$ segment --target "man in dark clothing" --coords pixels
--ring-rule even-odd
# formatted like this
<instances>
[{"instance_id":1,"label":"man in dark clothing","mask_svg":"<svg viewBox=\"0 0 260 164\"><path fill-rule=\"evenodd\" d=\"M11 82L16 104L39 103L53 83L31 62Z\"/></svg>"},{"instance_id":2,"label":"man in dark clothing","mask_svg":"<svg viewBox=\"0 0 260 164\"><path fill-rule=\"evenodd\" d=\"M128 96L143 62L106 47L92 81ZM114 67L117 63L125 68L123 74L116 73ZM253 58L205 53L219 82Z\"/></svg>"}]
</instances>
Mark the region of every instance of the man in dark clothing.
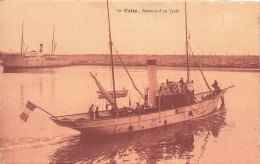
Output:
<instances>
[{"instance_id":1,"label":"man in dark clothing","mask_svg":"<svg viewBox=\"0 0 260 164\"><path fill-rule=\"evenodd\" d=\"M107 102L105 107L106 109L107 110L108 110L109 104Z\"/></svg>"},{"instance_id":2,"label":"man in dark clothing","mask_svg":"<svg viewBox=\"0 0 260 164\"><path fill-rule=\"evenodd\" d=\"M96 107L95 116L96 114L96 119L100 118L99 117L99 109L98 111L99 107Z\"/></svg>"},{"instance_id":3,"label":"man in dark clothing","mask_svg":"<svg viewBox=\"0 0 260 164\"><path fill-rule=\"evenodd\" d=\"M115 118L117 114L115 109L113 105L111 109L111 115Z\"/></svg>"},{"instance_id":4,"label":"man in dark clothing","mask_svg":"<svg viewBox=\"0 0 260 164\"><path fill-rule=\"evenodd\" d=\"M140 110L140 106L139 102L135 103L137 104L136 109L136 110L140 116L141 111Z\"/></svg>"},{"instance_id":5,"label":"man in dark clothing","mask_svg":"<svg viewBox=\"0 0 260 164\"><path fill-rule=\"evenodd\" d=\"M183 78L181 78L179 82L182 84L185 84L183 80Z\"/></svg>"},{"instance_id":6,"label":"man in dark clothing","mask_svg":"<svg viewBox=\"0 0 260 164\"><path fill-rule=\"evenodd\" d=\"M90 120L93 120L93 108L94 106L93 103L89 109L88 113L89 113Z\"/></svg>"},{"instance_id":7,"label":"man in dark clothing","mask_svg":"<svg viewBox=\"0 0 260 164\"><path fill-rule=\"evenodd\" d=\"M212 85L212 86L215 90L215 93L213 94L215 94L219 93L220 89L219 85L218 87L218 81L217 83L216 79Z\"/></svg>"},{"instance_id":8,"label":"man in dark clothing","mask_svg":"<svg viewBox=\"0 0 260 164\"><path fill-rule=\"evenodd\" d=\"M124 113L125 118L126 117L128 113L126 107L125 106L123 107Z\"/></svg>"},{"instance_id":9,"label":"man in dark clothing","mask_svg":"<svg viewBox=\"0 0 260 164\"><path fill-rule=\"evenodd\" d=\"M185 81L184 83L183 78L181 78L179 82L180 84L181 82L181 87L182 91L184 91Z\"/></svg>"},{"instance_id":10,"label":"man in dark clothing","mask_svg":"<svg viewBox=\"0 0 260 164\"><path fill-rule=\"evenodd\" d=\"M213 88L217 90L217 89L221 89L220 88L218 85L218 81L217 83L216 79L212 85Z\"/></svg>"}]
</instances>

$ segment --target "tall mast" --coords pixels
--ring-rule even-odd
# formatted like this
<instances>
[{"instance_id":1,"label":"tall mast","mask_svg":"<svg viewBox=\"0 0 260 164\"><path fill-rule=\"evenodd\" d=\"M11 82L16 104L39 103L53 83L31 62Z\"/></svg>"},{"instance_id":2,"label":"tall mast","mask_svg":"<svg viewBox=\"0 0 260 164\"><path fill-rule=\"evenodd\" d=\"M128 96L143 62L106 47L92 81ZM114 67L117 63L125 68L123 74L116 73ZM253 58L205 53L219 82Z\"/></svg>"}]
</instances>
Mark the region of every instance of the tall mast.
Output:
<instances>
[{"instance_id":1,"label":"tall mast","mask_svg":"<svg viewBox=\"0 0 260 164\"><path fill-rule=\"evenodd\" d=\"M22 24L22 30L21 43L21 55L23 55L23 34L24 22Z\"/></svg>"},{"instance_id":2,"label":"tall mast","mask_svg":"<svg viewBox=\"0 0 260 164\"><path fill-rule=\"evenodd\" d=\"M54 36L55 24L53 28L53 33L52 46L52 50L51 55L54 55L54 45L55 47L54 43L55 45L54 40Z\"/></svg>"},{"instance_id":3,"label":"tall mast","mask_svg":"<svg viewBox=\"0 0 260 164\"><path fill-rule=\"evenodd\" d=\"M117 110L116 95L115 90L115 86L114 71L113 57L113 53L112 46L113 45L111 35L110 22L109 9L108 0L107 1L107 9L108 17L109 33L109 44L110 48L111 62L112 72L113 88L113 96L115 103L115 107Z\"/></svg>"},{"instance_id":4,"label":"tall mast","mask_svg":"<svg viewBox=\"0 0 260 164\"><path fill-rule=\"evenodd\" d=\"M186 4L186 0L185 1L185 21L186 35L186 51L187 65L187 79L189 82L189 63L188 48L188 43L187 28L187 19Z\"/></svg>"},{"instance_id":5,"label":"tall mast","mask_svg":"<svg viewBox=\"0 0 260 164\"><path fill-rule=\"evenodd\" d=\"M187 33L187 20L186 5L186 0L185 1L185 18L186 34L186 47L187 63L187 80L189 83L189 60L188 49L190 48L191 53L193 56L196 63L198 64L199 68L200 71L204 81L210 91L211 91L211 89L204 75L198 62L197 61L195 56L188 42ZM202 50L202 54L203 56L203 52ZM204 63L204 58L203 61Z\"/></svg>"}]
</instances>

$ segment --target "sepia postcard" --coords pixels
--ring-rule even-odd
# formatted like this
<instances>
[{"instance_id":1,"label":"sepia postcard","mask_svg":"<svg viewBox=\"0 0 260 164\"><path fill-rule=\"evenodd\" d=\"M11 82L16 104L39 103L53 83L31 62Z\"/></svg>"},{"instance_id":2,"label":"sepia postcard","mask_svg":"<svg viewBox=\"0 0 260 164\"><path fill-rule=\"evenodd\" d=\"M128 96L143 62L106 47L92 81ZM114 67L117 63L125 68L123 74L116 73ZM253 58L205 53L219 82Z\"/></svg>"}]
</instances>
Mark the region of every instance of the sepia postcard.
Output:
<instances>
[{"instance_id":1,"label":"sepia postcard","mask_svg":"<svg viewBox=\"0 0 260 164\"><path fill-rule=\"evenodd\" d=\"M260 6L258 1L218 0L98 0L0 0L0 164L43 164L47 163L68 164L98 163L103 164L143 164L255 164L260 163L260 69L259 42Z\"/></svg>"}]
</instances>

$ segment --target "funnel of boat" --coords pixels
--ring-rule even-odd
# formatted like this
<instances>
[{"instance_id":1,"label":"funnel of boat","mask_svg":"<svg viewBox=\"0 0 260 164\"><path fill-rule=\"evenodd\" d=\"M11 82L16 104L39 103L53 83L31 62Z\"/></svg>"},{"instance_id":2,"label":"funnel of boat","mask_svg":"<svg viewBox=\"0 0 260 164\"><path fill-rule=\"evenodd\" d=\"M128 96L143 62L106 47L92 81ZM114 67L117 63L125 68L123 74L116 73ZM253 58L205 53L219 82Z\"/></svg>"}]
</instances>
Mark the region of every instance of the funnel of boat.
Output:
<instances>
[{"instance_id":1,"label":"funnel of boat","mask_svg":"<svg viewBox=\"0 0 260 164\"><path fill-rule=\"evenodd\" d=\"M156 64L156 60L154 59L149 59L151 60L147 60L147 67L148 83L148 89L149 87L148 96L148 101L152 106L156 106L156 101L157 85L157 79Z\"/></svg>"},{"instance_id":2,"label":"funnel of boat","mask_svg":"<svg viewBox=\"0 0 260 164\"><path fill-rule=\"evenodd\" d=\"M42 53L43 51L43 44L40 44L40 47L39 52Z\"/></svg>"}]
</instances>

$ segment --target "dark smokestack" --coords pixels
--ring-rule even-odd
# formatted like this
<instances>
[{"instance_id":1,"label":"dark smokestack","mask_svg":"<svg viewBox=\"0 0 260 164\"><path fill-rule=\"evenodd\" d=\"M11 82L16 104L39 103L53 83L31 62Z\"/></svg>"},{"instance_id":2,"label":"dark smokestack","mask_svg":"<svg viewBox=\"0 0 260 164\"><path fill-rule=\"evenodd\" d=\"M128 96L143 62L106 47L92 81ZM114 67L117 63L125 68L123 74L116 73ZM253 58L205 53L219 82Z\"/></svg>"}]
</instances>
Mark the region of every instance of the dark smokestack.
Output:
<instances>
[{"instance_id":1,"label":"dark smokestack","mask_svg":"<svg viewBox=\"0 0 260 164\"><path fill-rule=\"evenodd\" d=\"M39 52L42 53L43 51L43 44L40 44L40 48Z\"/></svg>"}]
</instances>

